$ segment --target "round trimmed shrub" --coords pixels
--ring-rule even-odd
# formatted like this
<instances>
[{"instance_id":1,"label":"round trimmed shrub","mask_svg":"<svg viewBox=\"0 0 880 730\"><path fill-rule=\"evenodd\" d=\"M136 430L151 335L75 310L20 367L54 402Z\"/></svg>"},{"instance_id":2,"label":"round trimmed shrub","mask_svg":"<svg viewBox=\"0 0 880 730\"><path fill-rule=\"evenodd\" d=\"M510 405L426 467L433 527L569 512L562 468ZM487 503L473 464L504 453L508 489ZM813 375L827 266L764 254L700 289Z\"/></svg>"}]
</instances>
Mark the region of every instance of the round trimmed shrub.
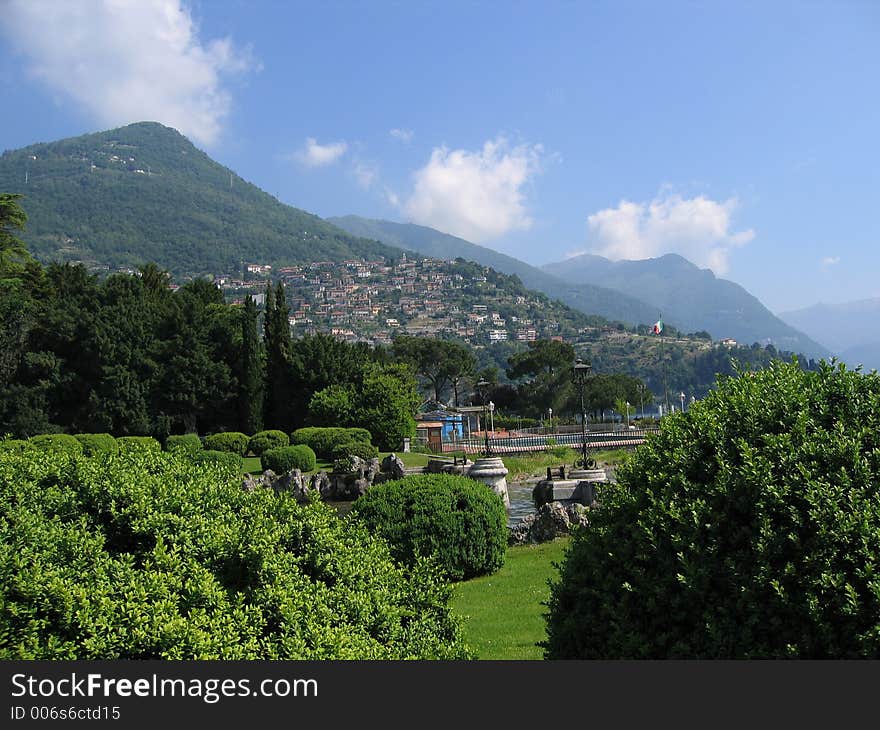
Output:
<instances>
[{"instance_id":1,"label":"round trimmed shrub","mask_svg":"<svg viewBox=\"0 0 880 730\"><path fill-rule=\"evenodd\" d=\"M195 433L188 433L180 435L170 435L166 438L165 445L165 450L172 454L178 452L193 458L203 450L203 445L200 437Z\"/></svg>"},{"instance_id":2,"label":"round trimmed shrub","mask_svg":"<svg viewBox=\"0 0 880 730\"><path fill-rule=\"evenodd\" d=\"M28 442L26 440L16 439L8 439L4 440L0 440L0 452L7 451L17 453L23 452L27 447Z\"/></svg>"},{"instance_id":3,"label":"round trimmed shrub","mask_svg":"<svg viewBox=\"0 0 880 730\"><path fill-rule=\"evenodd\" d=\"M503 565L508 542L507 513L502 499L484 484L463 476L444 474L420 474L375 485L354 503L348 518L357 522L387 541L395 558L410 566L428 555L436 560L448 578L456 581L494 572Z\"/></svg>"},{"instance_id":4,"label":"round trimmed shrub","mask_svg":"<svg viewBox=\"0 0 880 730\"><path fill-rule=\"evenodd\" d=\"M352 456L356 456L366 461L378 457L379 451L377 447L369 443L361 441L352 441L343 443L337 444L332 451L332 457L334 461Z\"/></svg>"},{"instance_id":5,"label":"round trimmed shrub","mask_svg":"<svg viewBox=\"0 0 880 730\"><path fill-rule=\"evenodd\" d=\"M44 434L30 437L27 442L29 448L34 448L41 451L56 451L70 455L77 455L83 453L83 446L74 436L67 434Z\"/></svg>"},{"instance_id":6,"label":"round trimmed shrub","mask_svg":"<svg viewBox=\"0 0 880 730\"><path fill-rule=\"evenodd\" d=\"M370 442L371 438L370 432L365 429L359 428L325 427L306 427L295 430L290 437L290 444L300 444L309 446L320 459L333 460L333 450L337 445L354 441Z\"/></svg>"},{"instance_id":7,"label":"round trimmed shrub","mask_svg":"<svg viewBox=\"0 0 880 730\"><path fill-rule=\"evenodd\" d=\"M247 451L259 457L266 451L270 449L288 446L290 442L288 435L284 432L280 430L264 430L253 435L249 441Z\"/></svg>"},{"instance_id":8,"label":"round trimmed shrub","mask_svg":"<svg viewBox=\"0 0 880 730\"><path fill-rule=\"evenodd\" d=\"M263 470L271 470L277 474L285 473L294 469L298 469L303 472L309 472L314 471L316 464L316 453L309 447L302 444L271 449L263 453L261 457L261 466Z\"/></svg>"},{"instance_id":9,"label":"round trimmed shrub","mask_svg":"<svg viewBox=\"0 0 880 730\"><path fill-rule=\"evenodd\" d=\"M272 490L242 491L240 475L224 474L164 452L143 451L134 458L91 459L29 449L23 454L0 451L0 660L345 660L471 659L463 642L460 623L449 608L451 589L427 563L407 570L393 560L385 543L337 517L335 510L319 502L303 505Z\"/></svg>"},{"instance_id":10,"label":"round trimmed shrub","mask_svg":"<svg viewBox=\"0 0 880 730\"><path fill-rule=\"evenodd\" d=\"M193 463L200 464L211 464L218 465L237 474L241 474L243 467L243 458L235 453L210 450L201 450L191 457Z\"/></svg>"},{"instance_id":11,"label":"round trimmed shrub","mask_svg":"<svg viewBox=\"0 0 880 730\"><path fill-rule=\"evenodd\" d=\"M243 433L237 432L223 432L206 436L203 443L204 449L234 453L243 456L247 453L249 440L248 436Z\"/></svg>"},{"instance_id":12,"label":"round trimmed shrub","mask_svg":"<svg viewBox=\"0 0 880 730\"><path fill-rule=\"evenodd\" d=\"M120 454L126 454L150 452L161 452L161 445L159 441L152 437L146 436L125 436L116 438L117 447Z\"/></svg>"},{"instance_id":13,"label":"round trimmed shrub","mask_svg":"<svg viewBox=\"0 0 880 730\"><path fill-rule=\"evenodd\" d=\"M74 437L82 444L83 454L88 457L95 456L101 454L114 454L118 451L116 440L113 436L107 433L101 433L99 434L75 434Z\"/></svg>"},{"instance_id":14,"label":"round trimmed shrub","mask_svg":"<svg viewBox=\"0 0 880 730\"><path fill-rule=\"evenodd\" d=\"M774 362L762 370L719 380L716 389L686 412L662 419L660 429L617 472L618 485L603 490L589 527L575 534L550 598L545 655L549 659L772 658L880 658L880 420L880 375L848 371L841 365L821 363L818 372L805 372L795 363Z\"/></svg>"}]
</instances>

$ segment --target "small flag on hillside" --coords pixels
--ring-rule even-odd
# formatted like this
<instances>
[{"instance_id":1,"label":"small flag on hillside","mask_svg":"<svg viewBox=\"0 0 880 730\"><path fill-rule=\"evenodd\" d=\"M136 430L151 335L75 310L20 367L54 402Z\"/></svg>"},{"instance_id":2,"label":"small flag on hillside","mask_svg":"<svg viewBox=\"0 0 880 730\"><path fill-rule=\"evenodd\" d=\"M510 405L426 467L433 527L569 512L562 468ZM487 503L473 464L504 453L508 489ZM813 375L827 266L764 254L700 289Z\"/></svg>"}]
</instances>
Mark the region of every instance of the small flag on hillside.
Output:
<instances>
[{"instance_id":1,"label":"small flag on hillside","mask_svg":"<svg viewBox=\"0 0 880 730\"><path fill-rule=\"evenodd\" d=\"M663 331L663 326L662 319L659 319L653 326L653 333L655 334L659 334Z\"/></svg>"}]
</instances>

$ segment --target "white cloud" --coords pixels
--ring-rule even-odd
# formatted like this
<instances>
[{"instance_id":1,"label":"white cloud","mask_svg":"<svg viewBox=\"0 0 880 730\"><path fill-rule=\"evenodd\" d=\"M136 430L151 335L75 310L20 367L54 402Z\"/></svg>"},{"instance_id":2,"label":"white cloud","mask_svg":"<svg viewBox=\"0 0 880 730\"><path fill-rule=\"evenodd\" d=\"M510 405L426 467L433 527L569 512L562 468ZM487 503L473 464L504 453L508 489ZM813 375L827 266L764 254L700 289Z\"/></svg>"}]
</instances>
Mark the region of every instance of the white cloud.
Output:
<instances>
[{"instance_id":1,"label":"white cloud","mask_svg":"<svg viewBox=\"0 0 880 730\"><path fill-rule=\"evenodd\" d=\"M316 167L329 165L337 161L346 151L348 147L347 143L343 141L323 145L319 144L315 138L310 137L306 139L303 149L295 155L300 162L309 167Z\"/></svg>"},{"instance_id":2,"label":"white cloud","mask_svg":"<svg viewBox=\"0 0 880 730\"><path fill-rule=\"evenodd\" d=\"M403 206L405 212L413 222L429 226L474 242L480 242L500 236L511 231L528 229L532 222L526 208L523 188L532 176L539 171L543 148L539 145L523 145L511 147L504 137L485 142L480 151L450 150L445 147L435 148L428 163L415 173L414 190Z\"/></svg>"},{"instance_id":3,"label":"white cloud","mask_svg":"<svg viewBox=\"0 0 880 730\"><path fill-rule=\"evenodd\" d=\"M821 266L826 267L838 264L840 261L840 256L830 256L824 257L821 261Z\"/></svg>"},{"instance_id":4,"label":"white cloud","mask_svg":"<svg viewBox=\"0 0 880 730\"><path fill-rule=\"evenodd\" d=\"M396 139L401 141L406 144L410 143L413 139L414 133L413 131L408 129L395 128L390 130L389 134Z\"/></svg>"},{"instance_id":5,"label":"white cloud","mask_svg":"<svg viewBox=\"0 0 880 730\"><path fill-rule=\"evenodd\" d=\"M699 266L711 268L718 275L727 273L730 250L744 245L755 237L752 229L733 233L731 217L738 204L736 197L720 202L701 196L687 199L666 190L647 204L622 200L617 207L602 210L589 216L588 223L591 245L589 251L613 260L650 258L672 252L680 254Z\"/></svg>"},{"instance_id":6,"label":"white cloud","mask_svg":"<svg viewBox=\"0 0 880 730\"><path fill-rule=\"evenodd\" d=\"M26 61L27 72L63 98L69 97L101 125L112 126L141 121L158 121L173 127L200 143L215 143L231 106L231 95L222 82L222 75L259 69L248 51L236 49L229 38L201 41L197 27L182 0L62 0L8 0L0 17L0 30Z\"/></svg>"}]
</instances>

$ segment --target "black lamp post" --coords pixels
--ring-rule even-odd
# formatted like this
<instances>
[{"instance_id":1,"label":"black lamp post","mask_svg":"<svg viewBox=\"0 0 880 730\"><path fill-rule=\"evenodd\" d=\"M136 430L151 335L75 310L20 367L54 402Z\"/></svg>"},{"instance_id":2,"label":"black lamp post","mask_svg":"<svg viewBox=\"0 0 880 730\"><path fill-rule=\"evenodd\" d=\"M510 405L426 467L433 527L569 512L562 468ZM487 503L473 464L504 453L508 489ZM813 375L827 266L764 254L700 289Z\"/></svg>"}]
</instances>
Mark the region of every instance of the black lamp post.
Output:
<instances>
[{"instance_id":1,"label":"black lamp post","mask_svg":"<svg viewBox=\"0 0 880 730\"><path fill-rule=\"evenodd\" d=\"M586 430L586 413L584 395L584 391L587 379L591 372L591 363L584 363L581 359L577 359L573 369L574 378L579 388L581 413L582 435L582 454L579 464L583 469L588 469L595 468L595 461L588 457Z\"/></svg>"},{"instance_id":2,"label":"black lamp post","mask_svg":"<svg viewBox=\"0 0 880 730\"><path fill-rule=\"evenodd\" d=\"M484 379L482 379L476 383L476 388L480 394L483 408L485 443L485 455L490 456L490 448L488 430L488 415L487 400L488 390L491 384Z\"/></svg>"}]
</instances>

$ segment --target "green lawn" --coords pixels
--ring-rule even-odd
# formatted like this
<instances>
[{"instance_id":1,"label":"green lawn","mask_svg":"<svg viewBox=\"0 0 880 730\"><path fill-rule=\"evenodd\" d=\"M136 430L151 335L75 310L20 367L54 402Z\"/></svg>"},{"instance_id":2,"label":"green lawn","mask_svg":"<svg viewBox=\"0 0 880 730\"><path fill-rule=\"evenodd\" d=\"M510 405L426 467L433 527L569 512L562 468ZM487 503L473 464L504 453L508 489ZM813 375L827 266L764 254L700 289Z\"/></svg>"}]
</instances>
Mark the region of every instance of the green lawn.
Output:
<instances>
[{"instance_id":1,"label":"green lawn","mask_svg":"<svg viewBox=\"0 0 880 730\"><path fill-rule=\"evenodd\" d=\"M560 538L549 543L510 547L506 554L505 565L495 574L456 584L452 604L455 613L465 619L465 633L467 642L477 653L479 660L539 660L543 658L543 650L535 645L546 638L544 613L548 610L544 603L549 597L548 579L557 579L558 569L553 565L562 561L570 538Z\"/></svg>"}]
</instances>

